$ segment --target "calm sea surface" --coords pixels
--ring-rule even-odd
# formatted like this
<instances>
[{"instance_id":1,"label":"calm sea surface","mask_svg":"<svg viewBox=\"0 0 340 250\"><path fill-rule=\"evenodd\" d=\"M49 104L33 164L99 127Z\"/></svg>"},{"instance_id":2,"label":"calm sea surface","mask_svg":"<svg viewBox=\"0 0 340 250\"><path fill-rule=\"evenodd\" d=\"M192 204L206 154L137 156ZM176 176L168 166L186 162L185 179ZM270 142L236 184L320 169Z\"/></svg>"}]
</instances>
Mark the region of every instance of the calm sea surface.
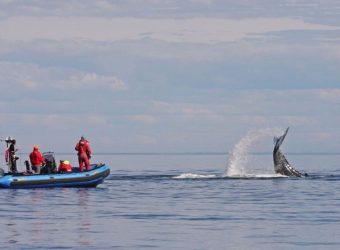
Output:
<instances>
[{"instance_id":1,"label":"calm sea surface","mask_svg":"<svg viewBox=\"0 0 340 250\"><path fill-rule=\"evenodd\" d=\"M229 156L216 154L184 155L95 155L92 162L106 162L111 168L111 173L104 183L95 188L82 189L74 188L18 190L0 189L1 194L0 219L1 226L0 241L1 249L177 249L340 249L340 155L287 155L288 160L300 171L310 173L308 178L280 178L273 174L273 165L271 155L251 155L245 170L249 174L248 178L230 178L224 176ZM74 155L57 155L57 159L68 159L75 163Z\"/></svg>"}]
</instances>

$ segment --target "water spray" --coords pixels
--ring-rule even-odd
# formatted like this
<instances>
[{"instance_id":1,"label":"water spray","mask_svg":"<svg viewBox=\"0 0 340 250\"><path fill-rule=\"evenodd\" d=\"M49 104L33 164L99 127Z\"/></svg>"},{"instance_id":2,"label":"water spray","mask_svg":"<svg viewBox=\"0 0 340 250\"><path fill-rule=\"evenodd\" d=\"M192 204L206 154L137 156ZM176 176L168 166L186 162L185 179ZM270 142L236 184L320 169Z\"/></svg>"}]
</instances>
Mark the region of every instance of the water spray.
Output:
<instances>
[{"instance_id":1,"label":"water spray","mask_svg":"<svg viewBox=\"0 0 340 250\"><path fill-rule=\"evenodd\" d=\"M248 132L246 136L241 139L234 147L230 155L229 161L224 176L244 176L247 174L246 169L247 162L248 160L248 156L249 150L254 143L259 139L263 137L271 136L272 137L277 135L282 134L283 130L278 128L269 128L263 129Z\"/></svg>"}]
</instances>

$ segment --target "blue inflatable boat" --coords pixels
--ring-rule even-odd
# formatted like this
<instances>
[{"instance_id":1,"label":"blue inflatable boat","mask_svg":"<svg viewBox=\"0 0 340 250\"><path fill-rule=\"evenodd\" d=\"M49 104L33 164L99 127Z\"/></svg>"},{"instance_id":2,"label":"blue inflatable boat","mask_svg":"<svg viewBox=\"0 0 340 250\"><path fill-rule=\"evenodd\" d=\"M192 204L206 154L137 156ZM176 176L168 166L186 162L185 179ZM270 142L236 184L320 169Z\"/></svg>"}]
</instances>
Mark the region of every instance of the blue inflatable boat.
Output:
<instances>
[{"instance_id":1,"label":"blue inflatable boat","mask_svg":"<svg viewBox=\"0 0 340 250\"><path fill-rule=\"evenodd\" d=\"M80 172L78 168L73 168L72 173L60 173L40 174L38 175L22 173L14 174L4 174L0 179L0 188L9 188L13 189L24 188L43 188L66 187L95 187L99 184L103 182L106 177L110 174L110 168L106 165L101 163L99 164L92 164L89 171Z\"/></svg>"}]
</instances>

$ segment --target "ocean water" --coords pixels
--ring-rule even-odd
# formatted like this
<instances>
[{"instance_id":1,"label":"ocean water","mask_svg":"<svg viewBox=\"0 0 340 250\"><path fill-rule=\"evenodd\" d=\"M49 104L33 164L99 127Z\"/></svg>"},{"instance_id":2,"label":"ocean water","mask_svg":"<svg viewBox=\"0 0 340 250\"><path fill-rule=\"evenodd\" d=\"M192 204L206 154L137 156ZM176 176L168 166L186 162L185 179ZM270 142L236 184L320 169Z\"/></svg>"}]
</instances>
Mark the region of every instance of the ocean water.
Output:
<instances>
[{"instance_id":1,"label":"ocean water","mask_svg":"<svg viewBox=\"0 0 340 250\"><path fill-rule=\"evenodd\" d=\"M340 155L332 154L313 154L287 155L288 160L300 171L310 173L307 178L288 178L273 174L272 156L268 154L257 154L249 155L247 163L241 167L243 176L234 177L226 176L227 168L230 156L225 154L113 154L111 155L94 155L92 161L107 163L111 169L111 175L96 188L65 188L18 190L0 189L1 198L0 217L1 228L0 239L1 248L8 249L196 249L340 249ZM73 155L56 155L57 159L69 159L75 164L76 160Z\"/></svg>"}]
</instances>

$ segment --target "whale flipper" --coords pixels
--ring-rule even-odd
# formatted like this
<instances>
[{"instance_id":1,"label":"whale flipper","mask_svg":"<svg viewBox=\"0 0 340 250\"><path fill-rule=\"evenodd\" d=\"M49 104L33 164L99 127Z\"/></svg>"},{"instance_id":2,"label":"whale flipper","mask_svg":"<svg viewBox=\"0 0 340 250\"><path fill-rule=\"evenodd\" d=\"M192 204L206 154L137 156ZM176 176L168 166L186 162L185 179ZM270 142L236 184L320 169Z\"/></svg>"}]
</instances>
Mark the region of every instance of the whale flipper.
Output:
<instances>
[{"instance_id":1,"label":"whale flipper","mask_svg":"<svg viewBox=\"0 0 340 250\"><path fill-rule=\"evenodd\" d=\"M275 136L274 140L275 146L274 145L273 155L274 165L274 169L276 173L288 176L291 176L300 177L304 175L292 167L289 163L280 149L280 147L284 140L288 132L289 128L289 126L281 137L277 138Z\"/></svg>"}]
</instances>

